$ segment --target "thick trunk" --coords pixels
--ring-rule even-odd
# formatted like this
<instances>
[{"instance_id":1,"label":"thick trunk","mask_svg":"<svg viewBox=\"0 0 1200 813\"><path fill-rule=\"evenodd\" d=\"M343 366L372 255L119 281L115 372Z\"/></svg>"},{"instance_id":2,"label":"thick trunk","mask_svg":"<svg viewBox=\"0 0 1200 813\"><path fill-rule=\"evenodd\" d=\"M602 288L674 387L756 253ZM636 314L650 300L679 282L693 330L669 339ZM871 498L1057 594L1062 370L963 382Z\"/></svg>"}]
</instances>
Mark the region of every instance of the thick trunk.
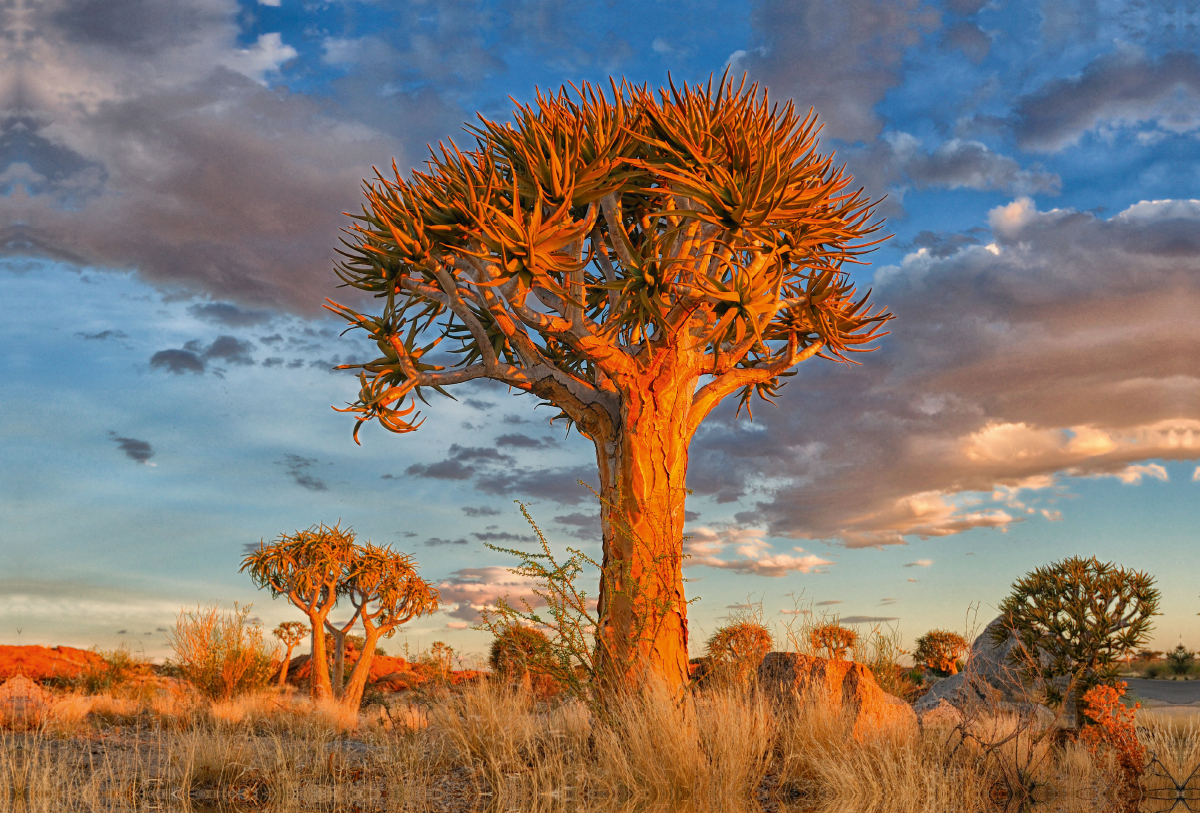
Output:
<instances>
[{"instance_id":1,"label":"thick trunk","mask_svg":"<svg viewBox=\"0 0 1200 813\"><path fill-rule=\"evenodd\" d=\"M370 668L382 631L368 628L363 649L353 668L348 682L339 701L348 708L358 709L369 677Z\"/></svg>"},{"instance_id":2,"label":"thick trunk","mask_svg":"<svg viewBox=\"0 0 1200 813\"><path fill-rule=\"evenodd\" d=\"M332 669L332 681L333 697L341 698L344 690L345 644L346 630L330 627L329 633L333 640L334 650L334 655Z\"/></svg>"},{"instance_id":3,"label":"thick trunk","mask_svg":"<svg viewBox=\"0 0 1200 813\"><path fill-rule=\"evenodd\" d=\"M620 419L610 437L595 437L600 474L602 503L603 553L599 614L601 625L599 660L602 681L631 686L650 674L674 688L688 681L688 647L687 610L681 568L689 436L688 415L696 379L695 372L680 367L662 370L643 387L623 394Z\"/></svg>"},{"instance_id":4,"label":"thick trunk","mask_svg":"<svg viewBox=\"0 0 1200 813\"><path fill-rule=\"evenodd\" d=\"M312 618L312 643L310 661L310 693L315 700L322 701L332 700L333 696L328 667L326 640L323 618Z\"/></svg>"}]
</instances>

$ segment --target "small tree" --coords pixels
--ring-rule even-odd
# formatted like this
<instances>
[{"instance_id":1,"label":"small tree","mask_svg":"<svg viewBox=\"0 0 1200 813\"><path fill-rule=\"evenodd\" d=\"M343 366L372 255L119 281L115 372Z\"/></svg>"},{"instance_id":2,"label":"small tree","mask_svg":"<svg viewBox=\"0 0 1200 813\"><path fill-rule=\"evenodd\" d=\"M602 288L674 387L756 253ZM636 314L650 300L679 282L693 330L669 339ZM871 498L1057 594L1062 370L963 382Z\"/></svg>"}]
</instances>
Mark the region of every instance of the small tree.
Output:
<instances>
[{"instance_id":1,"label":"small tree","mask_svg":"<svg viewBox=\"0 0 1200 813\"><path fill-rule=\"evenodd\" d=\"M348 407L360 424L373 420L398 434L418 429L415 401L452 385L488 378L552 404L595 445L602 501L603 562L599 598L598 663L612 682L628 682L646 667L671 686L688 681L687 603L681 574L689 444L703 421L727 397L772 399L796 365L815 356L842 361L876 337L890 314L871 310L867 296L857 294L845 267L868 249L875 204L818 147L816 117L770 101L765 90L726 79L662 90L612 83L611 95L592 85L537 96L536 106L519 106L511 124L481 119L467 151L450 144L431 154L427 171L374 180L366 189L367 205L350 230L339 274L346 284L377 297L380 312L368 315L330 301L329 307L375 341L381 356L350 367L361 368L359 399Z\"/></svg>"},{"instance_id":2,"label":"small tree","mask_svg":"<svg viewBox=\"0 0 1200 813\"><path fill-rule=\"evenodd\" d=\"M765 657L772 649L774 642L772 634L761 622L751 619L743 619L719 628L709 639L706 646L712 667L716 673L725 675L740 683L747 681L753 676Z\"/></svg>"},{"instance_id":3,"label":"small tree","mask_svg":"<svg viewBox=\"0 0 1200 813\"><path fill-rule=\"evenodd\" d=\"M278 681L278 685L280 689L284 687L288 673L291 657L295 647L299 645L307 634L309 630L308 626L300 622L292 621L280 623L273 631L273 635L285 645L286 651L282 661Z\"/></svg>"},{"instance_id":4,"label":"small tree","mask_svg":"<svg viewBox=\"0 0 1200 813\"><path fill-rule=\"evenodd\" d=\"M341 588L364 627L365 636L361 653L356 661L342 697L343 705L358 709L370 674L370 668L381 637L391 637L399 627L413 618L436 611L439 605L439 594L429 583L417 575L412 555L392 551L388 546L375 546L368 542L365 546L356 548Z\"/></svg>"},{"instance_id":5,"label":"small tree","mask_svg":"<svg viewBox=\"0 0 1200 813\"><path fill-rule=\"evenodd\" d=\"M1181 641L1176 647L1165 655L1165 659L1171 672L1178 676L1183 676L1188 674L1192 667L1195 660L1195 653L1187 649Z\"/></svg>"},{"instance_id":6,"label":"small tree","mask_svg":"<svg viewBox=\"0 0 1200 813\"><path fill-rule=\"evenodd\" d=\"M339 525L331 527L321 524L290 534L282 534L269 544L261 541L258 549L244 557L241 571L249 570L257 587L270 590L272 597L284 597L309 617L312 636L311 669L311 690L313 697L319 700L333 700L333 690L327 665L326 619L337 603L354 550L354 533L351 529L342 530Z\"/></svg>"},{"instance_id":7,"label":"small tree","mask_svg":"<svg viewBox=\"0 0 1200 813\"><path fill-rule=\"evenodd\" d=\"M917 639L914 660L926 668L944 674L953 675L958 673L957 660L967 652L969 645L966 639L960 634L944 630L931 630Z\"/></svg>"},{"instance_id":8,"label":"small tree","mask_svg":"<svg viewBox=\"0 0 1200 813\"><path fill-rule=\"evenodd\" d=\"M835 622L827 622L816 625L809 633L810 643L815 651L827 650L830 660L843 660L847 652L855 647L858 641L858 633Z\"/></svg>"},{"instance_id":9,"label":"small tree","mask_svg":"<svg viewBox=\"0 0 1200 813\"><path fill-rule=\"evenodd\" d=\"M1041 686L1049 703L1058 704L1080 696L1097 685L1114 683L1117 676L1117 660L1147 642L1152 627L1151 618L1158 613L1160 594L1149 574L1079 557L1072 557L1035 570L1013 584L1013 593L999 606L1002 623L992 630L993 643L1001 646L1011 634L1019 643L1010 652L1010 660L1028 682ZM1076 724L1083 724L1083 711L1076 704Z\"/></svg>"},{"instance_id":10,"label":"small tree","mask_svg":"<svg viewBox=\"0 0 1200 813\"><path fill-rule=\"evenodd\" d=\"M505 628L493 638L489 651L488 663L493 673L509 678L522 680L549 658L550 640L542 630L518 625L514 625Z\"/></svg>"}]
</instances>

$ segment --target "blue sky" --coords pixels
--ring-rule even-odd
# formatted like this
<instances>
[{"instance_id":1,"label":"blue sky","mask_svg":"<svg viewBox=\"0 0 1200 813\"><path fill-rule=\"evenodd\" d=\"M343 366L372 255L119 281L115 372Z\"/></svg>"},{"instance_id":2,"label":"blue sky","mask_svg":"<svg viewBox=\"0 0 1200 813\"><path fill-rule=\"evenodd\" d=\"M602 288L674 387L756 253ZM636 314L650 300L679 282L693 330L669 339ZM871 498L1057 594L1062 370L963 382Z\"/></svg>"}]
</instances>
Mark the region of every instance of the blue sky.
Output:
<instances>
[{"instance_id":1,"label":"blue sky","mask_svg":"<svg viewBox=\"0 0 1200 813\"><path fill-rule=\"evenodd\" d=\"M411 551L448 601L446 611L408 625L411 644L443 639L467 653L483 651L487 637L468 628L485 601L528 589L482 541L523 544L529 533L512 500L526 501L554 544L599 552L593 500L575 481L595 477L591 444L547 425L551 411L486 383L434 403L420 432L398 437L371 426L354 446L351 419L330 409L356 396L354 379L329 368L370 352L319 309L335 289L333 249L372 166L419 164L430 141L456 137L478 111L496 119L543 87L624 76L635 82L700 81L729 67L821 116L824 143L881 204L892 238L854 274L897 314L892 335L857 369L811 361L751 424L726 405L714 413L694 443L690 470L692 638L699 645L736 604L761 600L766 618L785 620L794 593L829 613L893 619L908 640L933 627L959 629L972 602L985 623L1015 577L1067 554L1095 555L1154 573L1165 595L1156 642L1200 646L1197 527L1200 486L1200 54L1200 12L1184 2L897 0L315 2L17 0L5 6L3 138L0 142L0 376L0 642L114 646L124 642L160 657L176 611L209 600L249 602L271 624L296 612L255 592L237 567L245 545L318 522L343 521L364 537Z\"/></svg>"}]
</instances>

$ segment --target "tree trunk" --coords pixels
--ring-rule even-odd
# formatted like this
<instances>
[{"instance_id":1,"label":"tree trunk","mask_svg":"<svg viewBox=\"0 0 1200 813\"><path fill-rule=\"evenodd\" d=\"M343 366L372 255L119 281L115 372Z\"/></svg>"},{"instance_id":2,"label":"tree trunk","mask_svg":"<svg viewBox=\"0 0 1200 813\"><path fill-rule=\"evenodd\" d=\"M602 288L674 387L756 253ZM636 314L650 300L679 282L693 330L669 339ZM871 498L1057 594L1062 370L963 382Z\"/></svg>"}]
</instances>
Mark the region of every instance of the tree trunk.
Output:
<instances>
[{"instance_id":1,"label":"tree trunk","mask_svg":"<svg viewBox=\"0 0 1200 813\"><path fill-rule=\"evenodd\" d=\"M346 631L331 627L329 631L335 646L332 669L332 689L334 698L341 698L344 690L345 646Z\"/></svg>"},{"instance_id":2,"label":"tree trunk","mask_svg":"<svg viewBox=\"0 0 1200 813\"><path fill-rule=\"evenodd\" d=\"M689 681L687 611L681 568L689 436L688 415L697 376L683 365L671 368L669 363L652 379L622 395L620 416L611 437L595 437L601 484L603 543L603 568L598 611L601 624L599 663L602 682L632 687L650 674L675 689Z\"/></svg>"},{"instance_id":3,"label":"tree trunk","mask_svg":"<svg viewBox=\"0 0 1200 813\"><path fill-rule=\"evenodd\" d=\"M287 647L286 653L281 665L278 681L278 688L282 690L284 688L289 669L291 656L295 646L290 643Z\"/></svg>"},{"instance_id":4,"label":"tree trunk","mask_svg":"<svg viewBox=\"0 0 1200 813\"><path fill-rule=\"evenodd\" d=\"M323 618L314 617L310 619L312 623L312 643L310 659L310 694L315 700L322 701L332 700L333 695L328 666L327 655L326 638Z\"/></svg>"},{"instance_id":5,"label":"tree trunk","mask_svg":"<svg viewBox=\"0 0 1200 813\"><path fill-rule=\"evenodd\" d=\"M361 704L362 697L369 677L370 667L375 654L375 650L383 631L367 628L365 643L362 651L352 670L349 680L341 696L340 701L344 706L357 710Z\"/></svg>"}]
</instances>

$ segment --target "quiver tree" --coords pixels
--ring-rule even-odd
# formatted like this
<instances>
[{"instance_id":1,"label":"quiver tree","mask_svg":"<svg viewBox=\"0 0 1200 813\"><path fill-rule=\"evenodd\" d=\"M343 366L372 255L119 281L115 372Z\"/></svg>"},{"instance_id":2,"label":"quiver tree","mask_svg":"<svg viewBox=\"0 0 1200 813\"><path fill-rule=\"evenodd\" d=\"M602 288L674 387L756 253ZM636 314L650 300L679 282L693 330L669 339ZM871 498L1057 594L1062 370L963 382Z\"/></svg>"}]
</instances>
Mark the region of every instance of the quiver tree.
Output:
<instances>
[{"instance_id":1,"label":"quiver tree","mask_svg":"<svg viewBox=\"0 0 1200 813\"><path fill-rule=\"evenodd\" d=\"M288 621L279 624L273 631L273 635L285 645L286 651L281 663L280 672L278 678L278 686L282 689L285 684L292 654L294 650L308 633L308 626L300 622Z\"/></svg>"},{"instance_id":2,"label":"quiver tree","mask_svg":"<svg viewBox=\"0 0 1200 813\"><path fill-rule=\"evenodd\" d=\"M919 665L944 674L953 675L958 673L957 660L967 652L969 645L965 637L955 632L942 630L931 630L917 639L913 658Z\"/></svg>"},{"instance_id":3,"label":"quiver tree","mask_svg":"<svg viewBox=\"0 0 1200 813\"><path fill-rule=\"evenodd\" d=\"M767 654L771 651L774 643L773 636L767 627L759 621L746 619L719 628L708 640L706 647L712 668L719 674L739 682L745 682L754 675Z\"/></svg>"},{"instance_id":4,"label":"quiver tree","mask_svg":"<svg viewBox=\"0 0 1200 813\"><path fill-rule=\"evenodd\" d=\"M360 705L380 637L391 637L399 627L413 618L436 611L439 605L439 594L429 583L417 575L412 555L392 551L389 547L368 544L357 548L342 588L364 627L365 637L361 653L356 661L341 701L354 709Z\"/></svg>"},{"instance_id":5,"label":"quiver tree","mask_svg":"<svg viewBox=\"0 0 1200 813\"><path fill-rule=\"evenodd\" d=\"M283 596L309 618L312 634L311 661L311 694L317 700L332 700L333 694L329 672L327 668L326 619L337 603L345 572L351 561L354 550L354 535L352 530L321 524L290 534L282 534L270 543L260 542L259 547L244 558L241 570L249 572L257 587L268 589L273 597Z\"/></svg>"},{"instance_id":6,"label":"quiver tree","mask_svg":"<svg viewBox=\"0 0 1200 813\"><path fill-rule=\"evenodd\" d=\"M844 660L846 653L857 645L859 636L857 631L842 626L836 622L827 622L816 625L809 631L809 642L814 651L820 652L825 650L831 660Z\"/></svg>"},{"instance_id":7,"label":"quiver tree","mask_svg":"<svg viewBox=\"0 0 1200 813\"><path fill-rule=\"evenodd\" d=\"M845 265L869 248L874 205L818 147L815 115L768 102L767 91L722 81L660 90L612 83L611 93L590 85L537 96L535 105L517 106L512 124L481 120L469 129L475 143L465 151L450 143L431 153L426 170L367 183L367 205L350 230L338 275L348 285L376 296L380 308L370 315L330 301L329 308L369 334L382 355L349 368L362 369L355 432L370 419L399 434L420 426L415 400L458 383L487 377L557 406L561 417L595 443L600 478L603 557L599 608L602 672L622 683L644 665L674 686L687 680L686 602L681 572L688 447L700 423L726 396L772 399L795 365L814 356L842 360L875 338L890 314L873 310L849 281Z\"/></svg>"},{"instance_id":8,"label":"quiver tree","mask_svg":"<svg viewBox=\"0 0 1200 813\"><path fill-rule=\"evenodd\" d=\"M992 628L991 638L998 646L1014 635L1017 645L1010 648L1010 661L1026 681L1041 688L1050 703L1059 704L1078 698L1097 685L1113 683L1117 677L1117 661L1147 642L1152 626L1151 618L1157 614L1160 597L1151 575L1091 559L1072 557L1035 570L1013 583L1013 593L999 605L1001 623ZM1076 703L1076 724L1083 723L1082 710Z\"/></svg>"}]
</instances>

